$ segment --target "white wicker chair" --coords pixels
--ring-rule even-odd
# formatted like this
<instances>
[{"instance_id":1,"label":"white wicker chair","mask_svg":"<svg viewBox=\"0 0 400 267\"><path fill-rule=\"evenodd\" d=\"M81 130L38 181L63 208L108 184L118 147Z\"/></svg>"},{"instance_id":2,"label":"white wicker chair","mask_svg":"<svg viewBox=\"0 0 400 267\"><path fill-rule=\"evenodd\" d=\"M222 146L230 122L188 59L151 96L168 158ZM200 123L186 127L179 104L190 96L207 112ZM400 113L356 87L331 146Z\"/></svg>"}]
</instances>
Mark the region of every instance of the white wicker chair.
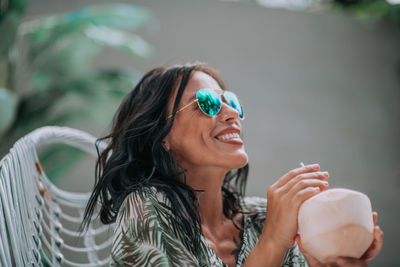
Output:
<instances>
[{"instance_id":1,"label":"white wicker chair","mask_svg":"<svg viewBox=\"0 0 400 267\"><path fill-rule=\"evenodd\" d=\"M44 144L63 143L71 145L97 156L94 143L96 139L87 133L74 129L63 127L47 126L36 130L17 141L11 150L0 162L0 266L100 266L109 264L113 230L112 226L105 226L98 222L93 222L85 234L80 234L79 229L84 209L90 194L69 192L60 189L50 182L40 164L36 149ZM100 143L100 150L104 149L104 143Z\"/></svg>"}]
</instances>

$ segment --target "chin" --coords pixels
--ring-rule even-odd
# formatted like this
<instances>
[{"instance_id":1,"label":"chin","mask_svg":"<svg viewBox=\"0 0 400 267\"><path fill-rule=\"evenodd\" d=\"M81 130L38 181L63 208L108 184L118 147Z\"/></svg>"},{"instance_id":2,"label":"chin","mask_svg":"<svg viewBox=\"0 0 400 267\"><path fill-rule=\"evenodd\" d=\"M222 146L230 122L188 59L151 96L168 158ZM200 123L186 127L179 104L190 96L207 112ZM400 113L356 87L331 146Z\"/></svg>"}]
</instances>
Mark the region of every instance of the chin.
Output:
<instances>
[{"instance_id":1,"label":"chin","mask_svg":"<svg viewBox=\"0 0 400 267\"><path fill-rule=\"evenodd\" d=\"M238 155L234 158L233 158L229 161L232 163L233 167L232 169L236 169L244 167L248 162L248 157L246 153L245 152L240 155Z\"/></svg>"},{"instance_id":2,"label":"chin","mask_svg":"<svg viewBox=\"0 0 400 267\"><path fill-rule=\"evenodd\" d=\"M239 168L243 167L248 164L248 157L246 153L246 156L242 162L242 163Z\"/></svg>"}]
</instances>

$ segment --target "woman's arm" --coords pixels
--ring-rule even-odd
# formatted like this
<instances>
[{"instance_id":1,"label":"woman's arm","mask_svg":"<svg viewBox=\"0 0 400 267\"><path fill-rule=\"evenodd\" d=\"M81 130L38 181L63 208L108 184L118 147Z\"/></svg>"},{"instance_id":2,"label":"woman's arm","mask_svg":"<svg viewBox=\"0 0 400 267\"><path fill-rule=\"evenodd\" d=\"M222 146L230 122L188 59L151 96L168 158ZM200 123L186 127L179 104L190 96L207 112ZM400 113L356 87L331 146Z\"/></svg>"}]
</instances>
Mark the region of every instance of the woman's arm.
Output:
<instances>
[{"instance_id":1,"label":"woman's arm","mask_svg":"<svg viewBox=\"0 0 400 267\"><path fill-rule=\"evenodd\" d=\"M280 248L267 240L262 240L263 234L260 239L247 258L242 267L258 267L281 266L286 253L287 249L283 248Z\"/></svg>"},{"instance_id":2,"label":"woman's arm","mask_svg":"<svg viewBox=\"0 0 400 267\"><path fill-rule=\"evenodd\" d=\"M266 218L262 233L258 242L249 255L243 266L246 267L254 267L263 266L267 267L274 266L281 266L286 252L294 243L297 232L297 220L299 207L304 201L320 192L328 187L326 180L330 177L327 172L319 172L320 168L318 164L314 164L305 166L292 170L283 176L267 190L267 205Z\"/></svg>"}]
</instances>

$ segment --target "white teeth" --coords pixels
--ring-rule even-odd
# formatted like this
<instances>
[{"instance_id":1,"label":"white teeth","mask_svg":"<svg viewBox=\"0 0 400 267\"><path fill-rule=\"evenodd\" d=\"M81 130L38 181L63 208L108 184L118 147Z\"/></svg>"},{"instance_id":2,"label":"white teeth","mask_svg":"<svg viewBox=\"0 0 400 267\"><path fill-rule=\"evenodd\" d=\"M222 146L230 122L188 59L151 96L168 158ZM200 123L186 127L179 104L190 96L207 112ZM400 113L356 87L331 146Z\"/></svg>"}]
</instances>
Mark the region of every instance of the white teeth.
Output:
<instances>
[{"instance_id":1,"label":"white teeth","mask_svg":"<svg viewBox=\"0 0 400 267\"><path fill-rule=\"evenodd\" d=\"M239 134L235 133L228 133L230 134L221 135L223 136L218 136L217 139L224 141L236 138L240 138Z\"/></svg>"}]
</instances>

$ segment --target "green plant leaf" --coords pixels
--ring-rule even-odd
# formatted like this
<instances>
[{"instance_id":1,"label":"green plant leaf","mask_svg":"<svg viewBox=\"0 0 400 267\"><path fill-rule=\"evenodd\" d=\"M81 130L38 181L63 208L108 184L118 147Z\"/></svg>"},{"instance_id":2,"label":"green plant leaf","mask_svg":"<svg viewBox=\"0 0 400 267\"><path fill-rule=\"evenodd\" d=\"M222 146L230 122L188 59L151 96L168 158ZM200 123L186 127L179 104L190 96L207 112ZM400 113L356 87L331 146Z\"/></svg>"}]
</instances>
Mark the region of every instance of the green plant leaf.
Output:
<instances>
[{"instance_id":1,"label":"green plant leaf","mask_svg":"<svg viewBox=\"0 0 400 267\"><path fill-rule=\"evenodd\" d=\"M119 49L125 50L135 55L142 57L149 57L152 52L150 45L139 36L135 34L124 31L113 29L109 27L101 26L89 26L85 31L86 36L87 36L96 42L107 46Z\"/></svg>"},{"instance_id":2,"label":"green plant leaf","mask_svg":"<svg viewBox=\"0 0 400 267\"><path fill-rule=\"evenodd\" d=\"M5 17L12 13L20 15L23 13L28 3L28 0L1 0L0 3L0 22L2 22Z\"/></svg>"},{"instance_id":3,"label":"green plant leaf","mask_svg":"<svg viewBox=\"0 0 400 267\"><path fill-rule=\"evenodd\" d=\"M150 56L152 49L150 45L137 35L120 29L136 29L148 23L151 17L149 12L146 9L131 5L123 4L110 5L90 6L77 11L68 13L61 15L54 15L25 22L19 28L19 33L25 36L30 44L29 51L28 61L34 70L38 69L53 62L60 67L81 72L92 57L98 53L100 48L105 46L113 48L127 51L133 55L141 57L146 57ZM71 67L71 62L75 63L75 66ZM50 70L56 69L51 66ZM80 60L76 60L78 56Z\"/></svg>"},{"instance_id":4,"label":"green plant leaf","mask_svg":"<svg viewBox=\"0 0 400 267\"><path fill-rule=\"evenodd\" d=\"M0 34L1 38L0 45L0 58L5 57L8 52L10 48L14 43L16 35L16 31L18 26L19 20L19 15L15 12L9 12L5 18L1 21L0 26Z\"/></svg>"},{"instance_id":5,"label":"green plant leaf","mask_svg":"<svg viewBox=\"0 0 400 267\"><path fill-rule=\"evenodd\" d=\"M0 87L0 137L4 131L7 130L10 125L11 125L15 118L17 99L16 95L15 95L7 89L3 88Z\"/></svg>"},{"instance_id":6,"label":"green plant leaf","mask_svg":"<svg viewBox=\"0 0 400 267\"><path fill-rule=\"evenodd\" d=\"M88 6L73 12L66 13L59 15L54 15L28 21L20 25L19 34L30 34L35 35L35 39L38 41L48 38L48 32L61 27L67 35L71 30L76 31L85 28L89 25L103 26L112 27L120 29L126 29L135 30L147 24L151 18L150 12L146 9L138 6L127 4L106 4L100 5Z\"/></svg>"},{"instance_id":7,"label":"green plant leaf","mask_svg":"<svg viewBox=\"0 0 400 267\"><path fill-rule=\"evenodd\" d=\"M84 33L79 32L77 33L72 33L56 42L45 44L45 52L40 45L31 45L29 53L29 59L30 68L38 73L41 72L40 76L47 75L53 78L57 78L71 76L67 78L75 76L80 76L90 71L89 63L92 58L99 53L101 46L100 44L94 42L85 36ZM60 85L60 79L56 82Z\"/></svg>"},{"instance_id":8,"label":"green plant leaf","mask_svg":"<svg viewBox=\"0 0 400 267\"><path fill-rule=\"evenodd\" d=\"M118 3L120 4L108 4L89 6L86 7L77 11L65 14L62 18L70 23L89 24L100 26L104 26L113 27L121 29L128 29L135 30L146 25L149 21L151 17L150 11L142 7L137 6L128 4Z\"/></svg>"},{"instance_id":9,"label":"green plant leaf","mask_svg":"<svg viewBox=\"0 0 400 267\"><path fill-rule=\"evenodd\" d=\"M370 21L387 20L399 24L400 22L400 4L391 4L386 0L334 0L331 4L334 8L338 7L342 10L346 9L352 11L356 17L363 21Z\"/></svg>"}]
</instances>

